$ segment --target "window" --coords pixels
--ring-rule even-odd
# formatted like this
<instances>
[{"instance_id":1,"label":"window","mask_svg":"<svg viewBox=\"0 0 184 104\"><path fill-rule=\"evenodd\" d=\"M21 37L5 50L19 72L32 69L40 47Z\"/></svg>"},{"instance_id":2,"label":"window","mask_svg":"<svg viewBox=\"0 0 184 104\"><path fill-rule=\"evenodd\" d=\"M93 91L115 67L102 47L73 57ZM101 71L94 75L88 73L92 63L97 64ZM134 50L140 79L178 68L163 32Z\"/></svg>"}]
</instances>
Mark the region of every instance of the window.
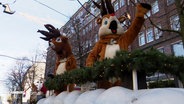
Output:
<instances>
[{"instance_id":1,"label":"window","mask_svg":"<svg viewBox=\"0 0 184 104\"><path fill-rule=\"evenodd\" d=\"M85 44L85 47L83 48L88 48L89 44L88 46L89 42L90 41L87 41L83 44Z\"/></svg>"},{"instance_id":2,"label":"window","mask_svg":"<svg viewBox=\"0 0 184 104\"><path fill-rule=\"evenodd\" d=\"M115 2L114 6L114 10L117 11L119 9L118 2Z\"/></svg>"},{"instance_id":3,"label":"window","mask_svg":"<svg viewBox=\"0 0 184 104\"><path fill-rule=\"evenodd\" d=\"M167 0L167 5L173 4L175 0Z\"/></svg>"},{"instance_id":4,"label":"window","mask_svg":"<svg viewBox=\"0 0 184 104\"><path fill-rule=\"evenodd\" d=\"M74 27L71 27L70 29L72 34L76 33L75 32Z\"/></svg>"},{"instance_id":5,"label":"window","mask_svg":"<svg viewBox=\"0 0 184 104\"><path fill-rule=\"evenodd\" d=\"M162 31L155 27L154 26L154 31L155 39L159 39L160 37L161 35L162 37ZM161 25L160 24L156 26L160 27L158 28L161 28Z\"/></svg>"},{"instance_id":6,"label":"window","mask_svg":"<svg viewBox=\"0 0 184 104\"><path fill-rule=\"evenodd\" d=\"M127 5L130 5L130 0L127 0Z\"/></svg>"},{"instance_id":7,"label":"window","mask_svg":"<svg viewBox=\"0 0 184 104\"><path fill-rule=\"evenodd\" d=\"M184 56L184 52L183 43L181 42L177 42L179 43L176 43L172 45L173 51L175 56Z\"/></svg>"},{"instance_id":8,"label":"window","mask_svg":"<svg viewBox=\"0 0 184 104\"><path fill-rule=\"evenodd\" d=\"M146 35L147 43L152 42L154 40L153 36L153 32L152 28L148 28L146 31Z\"/></svg>"},{"instance_id":9,"label":"window","mask_svg":"<svg viewBox=\"0 0 184 104\"><path fill-rule=\"evenodd\" d=\"M96 34L95 37L95 42L99 41L98 40L98 34Z\"/></svg>"},{"instance_id":10,"label":"window","mask_svg":"<svg viewBox=\"0 0 184 104\"><path fill-rule=\"evenodd\" d=\"M96 21L95 22L95 27L98 25Z\"/></svg>"},{"instance_id":11,"label":"window","mask_svg":"<svg viewBox=\"0 0 184 104\"><path fill-rule=\"evenodd\" d=\"M86 31L87 33L89 31L89 27L87 25L85 29Z\"/></svg>"},{"instance_id":12,"label":"window","mask_svg":"<svg viewBox=\"0 0 184 104\"><path fill-rule=\"evenodd\" d=\"M92 46L92 41L89 41L88 45L89 47Z\"/></svg>"},{"instance_id":13,"label":"window","mask_svg":"<svg viewBox=\"0 0 184 104\"><path fill-rule=\"evenodd\" d=\"M82 32L83 34L84 36L85 34L85 30L84 28Z\"/></svg>"},{"instance_id":14,"label":"window","mask_svg":"<svg viewBox=\"0 0 184 104\"><path fill-rule=\"evenodd\" d=\"M170 17L170 21L171 29L175 30L179 30L180 28L179 16L177 15L172 16Z\"/></svg>"},{"instance_id":15,"label":"window","mask_svg":"<svg viewBox=\"0 0 184 104\"><path fill-rule=\"evenodd\" d=\"M100 15L100 8L99 10L96 6L94 10L94 15L97 16L98 16L99 13Z\"/></svg>"},{"instance_id":16,"label":"window","mask_svg":"<svg viewBox=\"0 0 184 104\"><path fill-rule=\"evenodd\" d=\"M152 14L154 14L158 12L159 11L158 0L156 0L152 5Z\"/></svg>"},{"instance_id":17,"label":"window","mask_svg":"<svg viewBox=\"0 0 184 104\"><path fill-rule=\"evenodd\" d=\"M128 26L127 25L126 19L124 22L120 23L122 27Z\"/></svg>"},{"instance_id":18,"label":"window","mask_svg":"<svg viewBox=\"0 0 184 104\"><path fill-rule=\"evenodd\" d=\"M120 3L121 7L125 5L125 0L120 0Z\"/></svg>"},{"instance_id":19,"label":"window","mask_svg":"<svg viewBox=\"0 0 184 104\"><path fill-rule=\"evenodd\" d=\"M149 10L146 15L143 17L146 18L151 16L151 12Z\"/></svg>"},{"instance_id":20,"label":"window","mask_svg":"<svg viewBox=\"0 0 184 104\"><path fill-rule=\"evenodd\" d=\"M139 46L141 46L145 44L145 36L143 32L142 32L140 33L139 34Z\"/></svg>"},{"instance_id":21,"label":"window","mask_svg":"<svg viewBox=\"0 0 184 104\"><path fill-rule=\"evenodd\" d=\"M130 26L130 20L125 20L125 21L121 23L122 28L123 26L124 31L128 31L127 30Z\"/></svg>"},{"instance_id":22,"label":"window","mask_svg":"<svg viewBox=\"0 0 184 104\"><path fill-rule=\"evenodd\" d=\"M89 26L89 31L93 30L92 29L92 23L90 23Z\"/></svg>"}]
</instances>

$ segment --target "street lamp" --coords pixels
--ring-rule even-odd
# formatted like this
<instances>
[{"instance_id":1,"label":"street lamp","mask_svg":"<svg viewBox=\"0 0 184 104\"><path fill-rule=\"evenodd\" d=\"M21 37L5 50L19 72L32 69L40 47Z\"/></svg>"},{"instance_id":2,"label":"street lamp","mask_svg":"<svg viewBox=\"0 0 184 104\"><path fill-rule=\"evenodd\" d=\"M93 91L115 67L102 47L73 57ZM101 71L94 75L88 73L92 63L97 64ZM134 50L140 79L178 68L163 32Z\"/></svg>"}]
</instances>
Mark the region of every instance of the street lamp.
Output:
<instances>
[{"instance_id":1,"label":"street lamp","mask_svg":"<svg viewBox=\"0 0 184 104\"><path fill-rule=\"evenodd\" d=\"M1 4L3 8L4 6L4 12L3 10L4 13L13 14L15 13L15 11L11 11L11 10L8 4L2 4L0 1L0 6Z\"/></svg>"}]
</instances>

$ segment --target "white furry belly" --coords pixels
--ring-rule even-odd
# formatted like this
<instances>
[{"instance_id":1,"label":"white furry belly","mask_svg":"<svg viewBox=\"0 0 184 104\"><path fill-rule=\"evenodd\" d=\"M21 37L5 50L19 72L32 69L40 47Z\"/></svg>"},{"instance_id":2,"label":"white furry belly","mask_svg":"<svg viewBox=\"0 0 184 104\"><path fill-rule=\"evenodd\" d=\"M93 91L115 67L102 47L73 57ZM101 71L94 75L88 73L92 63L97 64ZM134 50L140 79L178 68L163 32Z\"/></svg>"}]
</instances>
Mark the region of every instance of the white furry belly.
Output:
<instances>
[{"instance_id":1,"label":"white furry belly","mask_svg":"<svg viewBox=\"0 0 184 104\"><path fill-rule=\"evenodd\" d=\"M115 56L117 51L121 49L120 48L119 44L115 44L111 45L107 45L106 47L105 54L105 58L114 58L114 56Z\"/></svg>"},{"instance_id":2,"label":"white furry belly","mask_svg":"<svg viewBox=\"0 0 184 104\"><path fill-rule=\"evenodd\" d=\"M56 75L59 75L65 72L66 70L66 62L62 62L64 63L60 63L56 71Z\"/></svg>"}]
</instances>

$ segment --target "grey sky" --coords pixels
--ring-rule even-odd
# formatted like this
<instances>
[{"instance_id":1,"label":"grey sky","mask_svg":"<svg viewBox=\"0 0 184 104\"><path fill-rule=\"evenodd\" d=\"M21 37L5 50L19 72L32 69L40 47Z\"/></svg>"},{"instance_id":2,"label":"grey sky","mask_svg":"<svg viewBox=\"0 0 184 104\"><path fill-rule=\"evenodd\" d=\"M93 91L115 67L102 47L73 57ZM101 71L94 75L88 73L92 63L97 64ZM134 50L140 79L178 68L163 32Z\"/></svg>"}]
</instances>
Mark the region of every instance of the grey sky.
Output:
<instances>
[{"instance_id":1,"label":"grey sky","mask_svg":"<svg viewBox=\"0 0 184 104\"><path fill-rule=\"evenodd\" d=\"M53 25L58 28L59 28L69 20L70 19L52 10L47 7L42 5L35 1L38 1L68 16L70 18L73 14L80 6L77 1L78 0L18 0L14 3L13 4L14 0L0 0L0 2L4 4L8 3L10 6L11 10L16 12L12 15L4 13L3 12L4 9L1 4L0 7L0 55L6 55L14 57L25 57L23 56L32 57L36 50L46 50L47 46L47 42L44 41L39 38L42 35L38 33L37 32L38 29L45 29L43 25L48 23ZM0 80L4 79L8 70L9 69L10 69L15 61L15 60L8 58L4 57L0 57ZM5 92L4 88L0 88L0 94ZM79 0L83 3L89 0ZM0 86L2 86L1 82Z\"/></svg>"}]
</instances>

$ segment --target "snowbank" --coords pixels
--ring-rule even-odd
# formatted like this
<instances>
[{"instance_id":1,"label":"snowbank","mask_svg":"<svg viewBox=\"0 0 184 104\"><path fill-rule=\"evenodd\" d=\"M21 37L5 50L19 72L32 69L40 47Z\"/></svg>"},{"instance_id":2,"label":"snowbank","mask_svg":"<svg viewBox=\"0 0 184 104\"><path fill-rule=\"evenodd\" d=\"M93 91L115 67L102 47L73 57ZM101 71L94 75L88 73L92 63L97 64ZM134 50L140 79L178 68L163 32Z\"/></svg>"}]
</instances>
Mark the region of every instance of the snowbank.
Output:
<instances>
[{"instance_id":1,"label":"snowbank","mask_svg":"<svg viewBox=\"0 0 184 104\"><path fill-rule=\"evenodd\" d=\"M77 91L69 92L71 93L65 92L67 91L61 93L57 96L51 96L47 98L39 100L37 104L184 104L184 89L180 88L163 88L149 89L139 90L135 91L131 90L121 87L113 87L111 88L106 90L102 89L100 89L89 91L83 92Z\"/></svg>"}]
</instances>

